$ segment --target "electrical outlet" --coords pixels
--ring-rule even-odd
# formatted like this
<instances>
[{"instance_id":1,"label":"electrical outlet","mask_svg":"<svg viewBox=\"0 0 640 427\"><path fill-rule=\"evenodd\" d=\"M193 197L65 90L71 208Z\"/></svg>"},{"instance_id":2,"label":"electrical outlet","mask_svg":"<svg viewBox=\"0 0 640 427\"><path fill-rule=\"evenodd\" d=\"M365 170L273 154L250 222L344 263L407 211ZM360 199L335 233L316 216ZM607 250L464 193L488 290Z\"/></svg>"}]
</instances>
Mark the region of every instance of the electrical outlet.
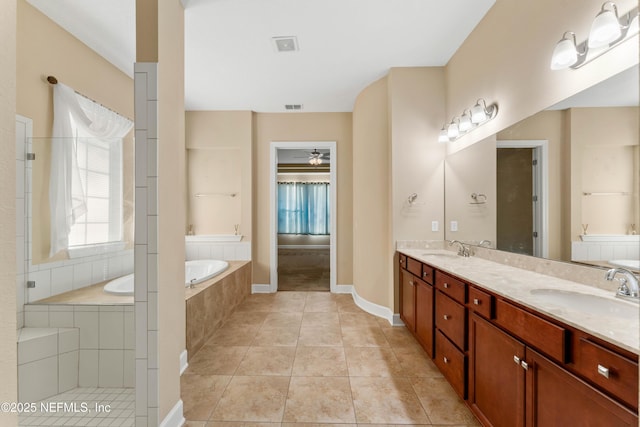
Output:
<instances>
[{"instance_id":1,"label":"electrical outlet","mask_svg":"<svg viewBox=\"0 0 640 427\"><path fill-rule=\"evenodd\" d=\"M456 221L451 221L450 224L450 231L454 232L458 231L458 222Z\"/></svg>"},{"instance_id":2,"label":"electrical outlet","mask_svg":"<svg viewBox=\"0 0 640 427\"><path fill-rule=\"evenodd\" d=\"M439 229L439 222L437 221L432 221L431 229L433 232L437 232Z\"/></svg>"}]
</instances>

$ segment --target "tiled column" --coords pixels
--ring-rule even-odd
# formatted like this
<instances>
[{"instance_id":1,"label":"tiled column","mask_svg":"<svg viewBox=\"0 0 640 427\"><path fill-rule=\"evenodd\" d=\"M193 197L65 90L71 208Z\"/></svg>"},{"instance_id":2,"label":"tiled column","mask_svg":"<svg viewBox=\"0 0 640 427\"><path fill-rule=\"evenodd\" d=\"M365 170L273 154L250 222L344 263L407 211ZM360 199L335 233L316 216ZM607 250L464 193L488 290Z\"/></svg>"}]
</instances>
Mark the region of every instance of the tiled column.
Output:
<instances>
[{"instance_id":1,"label":"tiled column","mask_svg":"<svg viewBox=\"0 0 640 427\"><path fill-rule=\"evenodd\" d=\"M134 80L135 90L135 309L136 335L136 427L154 427L158 425L158 397L157 286L157 226L158 222L157 207L157 115L157 63L136 63Z\"/></svg>"}]
</instances>

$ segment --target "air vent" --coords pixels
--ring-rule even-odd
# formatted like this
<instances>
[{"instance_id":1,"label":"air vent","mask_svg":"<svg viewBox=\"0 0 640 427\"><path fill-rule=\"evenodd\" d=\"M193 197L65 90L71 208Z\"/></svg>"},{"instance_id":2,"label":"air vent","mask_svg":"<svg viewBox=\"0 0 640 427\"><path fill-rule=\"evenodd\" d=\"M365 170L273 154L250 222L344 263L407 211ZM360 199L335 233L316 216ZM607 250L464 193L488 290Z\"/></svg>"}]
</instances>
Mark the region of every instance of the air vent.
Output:
<instances>
[{"instance_id":1,"label":"air vent","mask_svg":"<svg viewBox=\"0 0 640 427\"><path fill-rule=\"evenodd\" d=\"M303 106L302 104L286 104L285 107L286 110L302 110Z\"/></svg>"},{"instance_id":2,"label":"air vent","mask_svg":"<svg viewBox=\"0 0 640 427\"><path fill-rule=\"evenodd\" d=\"M272 40L274 44L275 48L277 52L293 52L298 51L298 47L297 38L294 36L282 36L280 37L273 37Z\"/></svg>"}]
</instances>

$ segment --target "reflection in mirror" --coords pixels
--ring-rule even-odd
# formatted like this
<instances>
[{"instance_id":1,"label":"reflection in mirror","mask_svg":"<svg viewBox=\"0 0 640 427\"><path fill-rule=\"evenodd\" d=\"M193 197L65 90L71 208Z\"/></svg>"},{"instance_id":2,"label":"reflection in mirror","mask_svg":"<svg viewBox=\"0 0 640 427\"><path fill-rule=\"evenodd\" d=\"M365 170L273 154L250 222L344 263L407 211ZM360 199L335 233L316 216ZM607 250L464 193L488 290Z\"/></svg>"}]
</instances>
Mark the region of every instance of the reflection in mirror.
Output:
<instances>
[{"instance_id":1,"label":"reflection in mirror","mask_svg":"<svg viewBox=\"0 0 640 427\"><path fill-rule=\"evenodd\" d=\"M625 260L637 263L640 258L640 208L639 203L640 173L638 71L637 66L499 132L494 139L483 140L447 157L445 169L445 202L446 238L477 242L483 239L491 240L496 249L554 259L609 266ZM472 193L488 194L485 205L470 205Z\"/></svg>"}]
</instances>

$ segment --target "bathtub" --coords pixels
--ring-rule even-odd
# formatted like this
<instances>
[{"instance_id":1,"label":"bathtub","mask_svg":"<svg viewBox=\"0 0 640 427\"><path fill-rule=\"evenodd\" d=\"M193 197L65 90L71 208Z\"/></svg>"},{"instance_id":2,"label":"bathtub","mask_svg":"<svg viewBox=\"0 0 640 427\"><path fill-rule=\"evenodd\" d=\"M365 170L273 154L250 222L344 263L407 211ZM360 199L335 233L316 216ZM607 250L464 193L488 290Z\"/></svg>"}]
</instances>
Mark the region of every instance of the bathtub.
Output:
<instances>
[{"instance_id":1,"label":"bathtub","mask_svg":"<svg viewBox=\"0 0 640 427\"><path fill-rule=\"evenodd\" d=\"M185 235L185 242L241 242L243 235L221 234L217 234L215 235Z\"/></svg>"},{"instance_id":2,"label":"bathtub","mask_svg":"<svg viewBox=\"0 0 640 427\"><path fill-rule=\"evenodd\" d=\"M214 277L227 269L229 265L228 262L219 260L196 260L185 262L185 286L197 284ZM130 274L125 276L112 280L104 286L104 292L119 295L134 295L134 275Z\"/></svg>"}]
</instances>

